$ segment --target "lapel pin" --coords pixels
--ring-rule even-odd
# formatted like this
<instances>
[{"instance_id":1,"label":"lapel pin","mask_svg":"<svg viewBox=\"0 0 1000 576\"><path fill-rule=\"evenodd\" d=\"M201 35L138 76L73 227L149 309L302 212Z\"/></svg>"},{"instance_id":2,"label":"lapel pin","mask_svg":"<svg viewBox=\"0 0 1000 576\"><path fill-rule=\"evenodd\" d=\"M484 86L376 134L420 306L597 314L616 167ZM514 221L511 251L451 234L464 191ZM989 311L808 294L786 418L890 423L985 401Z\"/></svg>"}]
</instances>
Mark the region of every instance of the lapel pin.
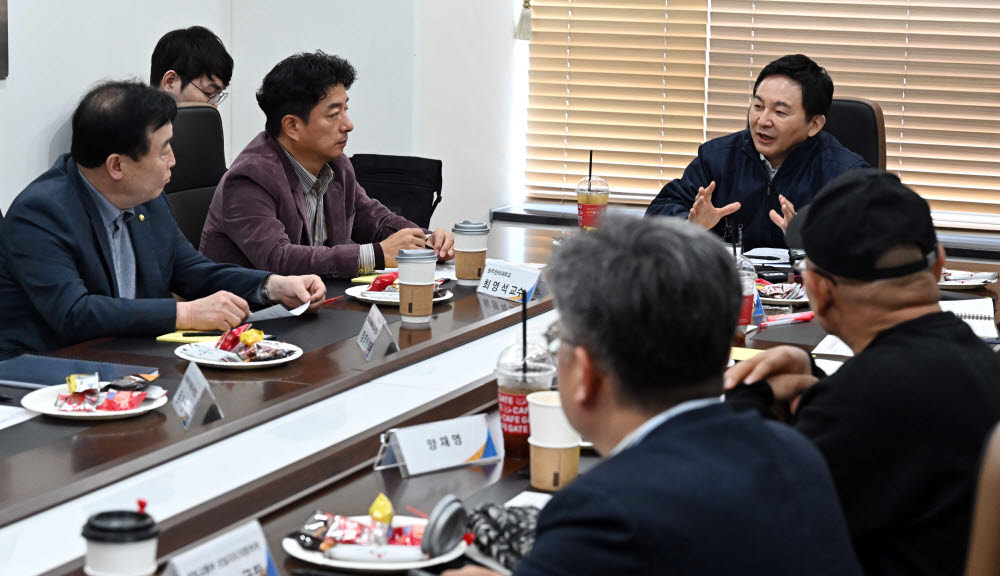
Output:
<instances>
[{"instance_id":1,"label":"lapel pin","mask_svg":"<svg viewBox=\"0 0 1000 576\"><path fill-rule=\"evenodd\" d=\"M144 214L139 213L139 221L142 222L146 219L145 218Z\"/></svg>"}]
</instances>

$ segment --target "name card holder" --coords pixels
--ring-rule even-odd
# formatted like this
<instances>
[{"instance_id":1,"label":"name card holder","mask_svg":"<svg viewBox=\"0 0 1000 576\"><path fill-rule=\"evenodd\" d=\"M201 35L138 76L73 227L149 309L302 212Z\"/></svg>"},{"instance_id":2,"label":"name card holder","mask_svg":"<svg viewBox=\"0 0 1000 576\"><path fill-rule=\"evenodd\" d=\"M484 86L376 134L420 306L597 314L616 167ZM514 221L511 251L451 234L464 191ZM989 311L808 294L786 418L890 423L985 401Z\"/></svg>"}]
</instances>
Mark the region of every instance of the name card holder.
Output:
<instances>
[{"instance_id":1,"label":"name card holder","mask_svg":"<svg viewBox=\"0 0 1000 576\"><path fill-rule=\"evenodd\" d=\"M366 362L371 360L373 353L379 346L380 341L386 343L382 357L400 349L391 332L387 328L387 322L375 304L373 304L360 331L356 341L364 356Z\"/></svg>"},{"instance_id":2,"label":"name card holder","mask_svg":"<svg viewBox=\"0 0 1000 576\"><path fill-rule=\"evenodd\" d=\"M203 425L223 418L224 416L211 390L209 383L195 362L190 362L176 393L171 400L172 407L181 421L182 426L186 431L191 423L200 418Z\"/></svg>"},{"instance_id":3,"label":"name card holder","mask_svg":"<svg viewBox=\"0 0 1000 576\"><path fill-rule=\"evenodd\" d=\"M498 451L485 414L478 414L454 419L390 430L381 436L381 446L374 466L375 470L399 468L404 478L425 473L463 466L488 463L499 460L502 456Z\"/></svg>"},{"instance_id":4,"label":"name card holder","mask_svg":"<svg viewBox=\"0 0 1000 576\"><path fill-rule=\"evenodd\" d=\"M169 563L163 576L238 576L272 574L279 574L272 558L262 529L259 522L255 520L226 532L174 557Z\"/></svg>"},{"instance_id":5,"label":"name card holder","mask_svg":"<svg viewBox=\"0 0 1000 576\"><path fill-rule=\"evenodd\" d=\"M478 284L477 293L497 297L516 302L521 302L522 290L527 293L529 302L537 291L539 297L544 296L546 292L541 274L541 269L533 266L515 264L501 260L487 259L486 267Z\"/></svg>"}]
</instances>

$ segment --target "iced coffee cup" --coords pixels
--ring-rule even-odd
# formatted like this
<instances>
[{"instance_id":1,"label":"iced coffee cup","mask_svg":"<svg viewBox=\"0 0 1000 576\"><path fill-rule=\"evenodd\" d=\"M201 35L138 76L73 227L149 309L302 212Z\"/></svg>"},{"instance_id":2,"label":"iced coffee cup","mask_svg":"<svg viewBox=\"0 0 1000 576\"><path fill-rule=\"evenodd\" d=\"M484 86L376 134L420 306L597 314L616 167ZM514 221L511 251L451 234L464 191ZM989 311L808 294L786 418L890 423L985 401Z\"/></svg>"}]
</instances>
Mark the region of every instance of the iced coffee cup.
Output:
<instances>
[{"instance_id":1,"label":"iced coffee cup","mask_svg":"<svg viewBox=\"0 0 1000 576\"><path fill-rule=\"evenodd\" d=\"M539 490L552 491L560 489L577 476L579 462L581 437L570 424L562 408L559 392L550 390L531 393L526 397L529 407L529 425L531 432L528 441L530 448L531 486Z\"/></svg>"},{"instance_id":2,"label":"iced coffee cup","mask_svg":"<svg viewBox=\"0 0 1000 576\"><path fill-rule=\"evenodd\" d=\"M404 322L415 323L425 323L429 322L432 311L436 264L437 258L435 251L430 249L415 249L411 250L400 250L396 258L399 276L400 313Z\"/></svg>"},{"instance_id":3,"label":"iced coffee cup","mask_svg":"<svg viewBox=\"0 0 1000 576\"><path fill-rule=\"evenodd\" d=\"M95 514L89 518L83 529L83 535L87 541L84 573L90 576L146 576L154 574L157 569L156 559L158 528L151 516L141 511L111 511Z\"/></svg>"},{"instance_id":4,"label":"iced coffee cup","mask_svg":"<svg viewBox=\"0 0 1000 576\"><path fill-rule=\"evenodd\" d=\"M550 390L557 374L555 362L542 345L529 341L527 359L526 363L522 361L521 344L515 344L504 350L498 362L497 370L498 398L505 453L505 458L520 459L527 459L529 455L528 440L530 433L529 413L527 395L537 391Z\"/></svg>"},{"instance_id":5,"label":"iced coffee cup","mask_svg":"<svg viewBox=\"0 0 1000 576\"><path fill-rule=\"evenodd\" d=\"M486 262L489 228L486 223L463 220L453 226L455 257L456 277L460 285L477 285L482 275Z\"/></svg>"},{"instance_id":6,"label":"iced coffee cup","mask_svg":"<svg viewBox=\"0 0 1000 576\"><path fill-rule=\"evenodd\" d=\"M598 229L607 209L609 194L609 187L607 182L604 178L597 176L583 178L577 185L576 190L578 206L578 222L580 227L586 230Z\"/></svg>"}]
</instances>

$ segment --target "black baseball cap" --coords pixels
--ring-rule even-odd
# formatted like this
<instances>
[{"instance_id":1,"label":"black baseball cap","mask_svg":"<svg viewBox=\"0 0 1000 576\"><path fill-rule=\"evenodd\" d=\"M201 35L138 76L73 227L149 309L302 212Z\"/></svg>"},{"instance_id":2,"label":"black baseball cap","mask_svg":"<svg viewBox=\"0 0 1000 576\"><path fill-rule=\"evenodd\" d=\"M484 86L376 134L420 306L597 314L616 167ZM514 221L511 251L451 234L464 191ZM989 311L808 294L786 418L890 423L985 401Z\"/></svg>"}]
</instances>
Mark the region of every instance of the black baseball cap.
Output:
<instances>
[{"instance_id":1,"label":"black baseball cap","mask_svg":"<svg viewBox=\"0 0 1000 576\"><path fill-rule=\"evenodd\" d=\"M928 203L911 189L902 184L896 175L876 169L866 168L849 171L825 185L811 203L796 214L789 225L786 240L789 247L804 249L810 260L827 272L845 278L867 281L904 276L928 268L935 262L938 243ZM876 268L875 263L888 249L901 245L917 245L924 257L912 262L891 268Z\"/></svg>"}]
</instances>

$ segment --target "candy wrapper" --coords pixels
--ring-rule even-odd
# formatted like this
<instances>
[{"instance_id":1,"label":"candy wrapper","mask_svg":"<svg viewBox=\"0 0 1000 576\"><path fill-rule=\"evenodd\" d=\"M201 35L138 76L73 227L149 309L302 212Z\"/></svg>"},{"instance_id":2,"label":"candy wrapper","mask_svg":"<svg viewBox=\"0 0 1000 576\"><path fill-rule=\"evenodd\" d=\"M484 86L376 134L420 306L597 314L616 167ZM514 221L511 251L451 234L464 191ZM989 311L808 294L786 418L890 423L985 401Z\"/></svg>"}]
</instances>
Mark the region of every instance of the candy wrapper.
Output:
<instances>
[{"instance_id":1,"label":"candy wrapper","mask_svg":"<svg viewBox=\"0 0 1000 576\"><path fill-rule=\"evenodd\" d=\"M240 353L241 358L245 361L256 362L281 359L289 356L293 353L292 350L283 347L277 342L264 340L256 343L256 344Z\"/></svg>"},{"instance_id":2,"label":"candy wrapper","mask_svg":"<svg viewBox=\"0 0 1000 576\"><path fill-rule=\"evenodd\" d=\"M320 510L316 510L304 523L301 528L289 535L289 537L296 541L306 550L319 550L329 529L335 517Z\"/></svg>"},{"instance_id":3,"label":"candy wrapper","mask_svg":"<svg viewBox=\"0 0 1000 576\"><path fill-rule=\"evenodd\" d=\"M395 283L398 279L398 272L393 272L391 273L383 274L376 277L372 284L368 287L367 291L378 292L384 291Z\"/></svg>"},{"instance_id":4,"label":"candy wrapper","mask_svg":"<svg viewBox=\"0 0 1000 576\"><path fill-rule=\"evenodd\" d=\"M91 374L72 374L66 377L67 385L70 393L82 393L90 391L98 391L100 387L99 373L93 373Z\"/></svg>"},{"instance_id":5,"label":"candy wrapper","mask_svg":"<svg viewBox=\"0 0 1000 576\"><path fill-rule=\"evenodd\" d=\"M104 396L104 400L97 406L97 410L108 411L119 411L132 410L139 407L148 394L145 392L140 392L114 390L100 395Z\"/></svg>"},{"instance_id":6,"label":"candy wrapper","mask_svg":"<svg viewBox=\"0 0 1000 576\"><path fill-rule=\"evenodd\" d=\"M150 383L158 378L158 374L131 374L110 382L101 388L101 392L106 392L111 390L140 391L146 390Z\"/></svg>"},{"instance_id":7,"label":"candy wrapper","mask_svg":"<svg viewBox=\"0 0 1000 576\"><path fill-rule=\"evenodd\" d=\"M102 401L101 394L93 391L82 393L68 393L60 394L56 400L55 406L59 411L66 412L91 412L95 411L99 403Z\"/></svg>"},{"instance_id":8,"label":"candy wrapper","mask_svg":"<svg viewBox=\"0 0 1000 576\"><path fill-rule=\"evenodd\" d=\"M248 323L228 331L221 336L217 342L215 348L226 351L232 351L236 346L240 344L240 336L252 326Z\"/></svg>"}]
</instances>

